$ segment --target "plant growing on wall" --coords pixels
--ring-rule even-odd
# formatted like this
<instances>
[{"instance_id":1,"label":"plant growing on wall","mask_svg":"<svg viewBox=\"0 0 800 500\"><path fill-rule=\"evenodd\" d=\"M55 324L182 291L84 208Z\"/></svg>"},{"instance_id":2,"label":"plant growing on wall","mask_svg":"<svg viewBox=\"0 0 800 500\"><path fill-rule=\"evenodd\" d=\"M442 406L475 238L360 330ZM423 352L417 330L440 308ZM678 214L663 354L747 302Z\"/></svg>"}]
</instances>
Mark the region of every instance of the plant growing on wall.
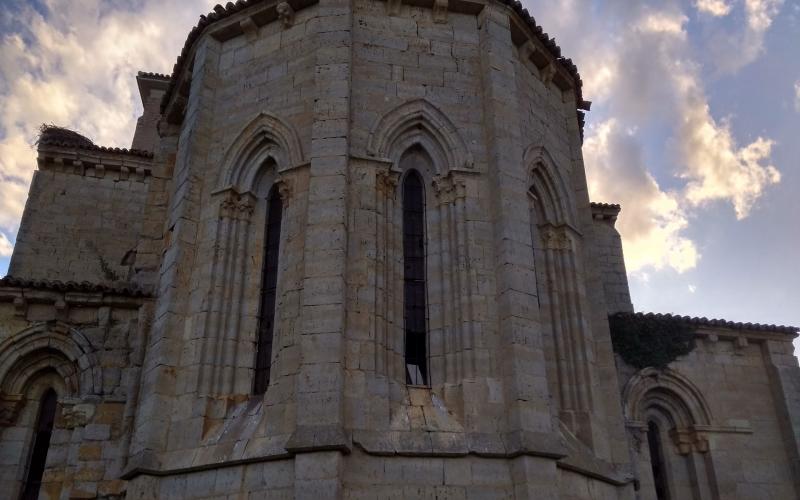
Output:
<instances>
[{"instance_id":1,"label":"plant growing on wall","mask_svg":"<svg viewBox=\"0 0 800 500\"><path fill-rule=\"evenodd\" d=\"M649 367L660 369L664 368L677 358L691 352L695 348L694 329L684 323L673 318L656 315L649 315L619 313L609 316L609 320L613 349L615 353L619 354L626 363L638 369Z\"/></svg>"}]
</instances>

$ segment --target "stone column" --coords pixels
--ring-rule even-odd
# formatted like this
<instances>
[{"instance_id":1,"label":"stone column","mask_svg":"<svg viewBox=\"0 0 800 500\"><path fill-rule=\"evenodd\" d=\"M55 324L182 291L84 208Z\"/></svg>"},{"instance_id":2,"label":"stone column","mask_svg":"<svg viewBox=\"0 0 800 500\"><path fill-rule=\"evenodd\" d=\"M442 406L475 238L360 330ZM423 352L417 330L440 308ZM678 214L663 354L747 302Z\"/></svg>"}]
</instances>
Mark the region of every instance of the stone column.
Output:
<instances>
[{"instance_id":1,"label":"stone column","mask_svg":"<svg viewBox=\"0 0 800 500\"><path fill-rule=\"evenodd\" d=\"M344 431L344 349L347 253L347 207L350 100L352 6L349 0L321 0L317 7L319 14L316 24L316 48L314 118L312 133L307 225L304 256L305 266L303 294L301 299L302 317L299 334L301 364L297 378L296 395L297 408L296 429L286 446L289 451L308 454L297 458L297 470L320 471L319 475L308 477L297 474L294 498L340 498L342 489L336 472L341 466L341 451L350 450ZM323 450L340 450L334 453L315 453Z\"/></svg>"},{"instance_id":2,"label":"stone column","mask_svg":"<svg viewBox=\"0 0 800 500\"><path fill-rule=\"evenodd\" d=\"M487 141L494 231L499 327L501 348L499 354L504 361L501 365L507 411L506 448L517 449L524 455L515 460L513 476L517 498L558 498L558 485L555 461L534 456L554 457L564 454L553 428L545 366L542 332L538 310L529 211L518 209L527 205L527 177L523 160L515 71L517 66L516 51L511 38L508 14L500 7L493 4L486 6L480 15L480 49L484 96L484 119Z\"/></svg>"}]
</instances>

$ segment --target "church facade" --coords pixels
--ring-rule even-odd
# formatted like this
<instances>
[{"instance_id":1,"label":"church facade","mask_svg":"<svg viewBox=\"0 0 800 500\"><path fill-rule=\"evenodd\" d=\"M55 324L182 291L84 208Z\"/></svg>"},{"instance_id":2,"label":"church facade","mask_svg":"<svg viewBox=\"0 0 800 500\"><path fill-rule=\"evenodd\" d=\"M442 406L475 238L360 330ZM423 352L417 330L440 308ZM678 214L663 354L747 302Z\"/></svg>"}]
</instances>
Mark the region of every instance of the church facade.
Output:
<instances>
[{"instance_id":1,"label":"church facade","mask_svg":"<svg viewBox=\"0 0 800 500\"><path fill-rule=\"evenodd\" d=\"M581 148L586 102L577 70L519 2L507 0L292 0L288 2L241 0L214 8L191 32L171 76L140 72L137 79L144 108L130 150L104 148L69 130L42 128L34 177L7 277L0 280L0 488L9 498L342 499L792 499L800 497L800 371L792 347L798 328L635 313L631 303L616 220L621 207L589 201ZM682 352L665 361L621 349L615 325L658 325L662 332L683 332Z\"/></svg>"}]
</instances>

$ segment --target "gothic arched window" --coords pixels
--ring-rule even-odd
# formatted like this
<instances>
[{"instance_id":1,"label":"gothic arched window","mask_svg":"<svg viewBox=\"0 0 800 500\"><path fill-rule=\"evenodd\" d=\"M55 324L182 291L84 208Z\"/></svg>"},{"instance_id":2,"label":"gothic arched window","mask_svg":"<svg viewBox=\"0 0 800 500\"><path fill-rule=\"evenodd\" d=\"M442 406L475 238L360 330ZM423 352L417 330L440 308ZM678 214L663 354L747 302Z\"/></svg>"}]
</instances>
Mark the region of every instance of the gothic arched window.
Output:
<instances>
[{"instance_id":1,"label":"gothic arched window","mask_svg":"<svg viewBox=\"0 0 800 500\"><path fill-rule=\"evenodd\" d=\"M277 186L272 186L267 199L267 210L265 234L259 321L256 356L255 376L253 390L256 395L265 393L269 384L274 331L276 296L282 212L282 202Z\"/></svg>"},{"instance_id":2,"label":"gothic arched window","mask_svg":"<svg viewBox=\"0 0 800 500\"><path fill-rule=\"evenodd\" d=\"M649 451L653 477L657 500L668 500L669 496L664 458L660 430L655 421L648 421L648 430L647 434Z\"/></svg>"},{"instance_id":3,"label":"gothic arched window","mask_svg":"<svg viewBox=\"0 0 800 500\"><path fill-rule=\"evenodd\" d=\"M402 188L403 234L404 288L404 317L406 378L408 384L423 385L428 384L427 351L425 243L425 205L423 184L419 173L411 169L406 176Z\"/></svg>"},{"instance_id":4,"label":"gothic arched window","mask_svg":"<svg viewBox=\"0 0 800 500\"><path fill-rule=\"evenodd\" d=\"M28 466L28 473L20 500L34 500L38 498L55 419L57 406L57 395L54 389L48 389L43 395L40 402L39 413L36 425L32 449Z\"/></svg>"}]
</instances>

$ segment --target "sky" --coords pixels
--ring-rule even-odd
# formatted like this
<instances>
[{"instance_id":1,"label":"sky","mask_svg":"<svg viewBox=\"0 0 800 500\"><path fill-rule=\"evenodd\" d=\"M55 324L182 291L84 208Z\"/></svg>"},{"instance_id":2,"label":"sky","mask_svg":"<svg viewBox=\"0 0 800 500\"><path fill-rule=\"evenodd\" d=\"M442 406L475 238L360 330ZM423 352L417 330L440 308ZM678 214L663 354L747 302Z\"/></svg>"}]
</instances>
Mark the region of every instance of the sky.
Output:
<instances>
[{"instance_id":1,"label":"sky","mask_svg":"<svg viewBox=\"0 0 800 500\"><path fill-rule=\"evenodd\" d=\"M617 224L622 237L635 310L800 326L800 196L800 0L526 0L522 3L579 67L584 83L584 97L594 102L587 119L584 154L592 201L619 203L624 207ZM134 77L138 70L169 73L190 29L216 3L203 0L0 0L0 276L5 275L35 164L34 142L39 125L49 123L71 127L104 146L129 147L141 106Z\"/></svg>"}]
</instances>

